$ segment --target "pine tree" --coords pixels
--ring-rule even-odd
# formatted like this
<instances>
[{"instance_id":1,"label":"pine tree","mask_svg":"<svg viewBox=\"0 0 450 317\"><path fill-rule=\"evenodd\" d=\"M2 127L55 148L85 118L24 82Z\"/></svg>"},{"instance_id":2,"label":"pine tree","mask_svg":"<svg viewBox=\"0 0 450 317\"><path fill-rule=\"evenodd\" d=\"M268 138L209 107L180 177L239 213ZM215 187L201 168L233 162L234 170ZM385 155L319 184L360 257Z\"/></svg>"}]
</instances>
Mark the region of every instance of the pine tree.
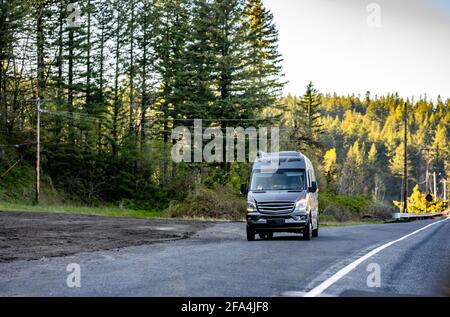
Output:
<instances>
[{"instance_id":1,"label":"pine tree","mask_svg":"<svg viewBox=\"0 0 450 317\"><path fill-rule=\"evenodd\" d=\"M217 80L216 84L218 89L217 93L216 104L212 110L214 117L234 120L241 118L240 113L241 107L237 99L243 92L243 87L239 86L240 81L244 79L245 73L245 68L242 62L243 58L243 48L245 37L241 25L241 16L243 8L242 1L234 0L216 0L212 6L213 18L216 22L212 31L212 43L214 51L216 57L214 75L216 75ZM225 128L230 124L226 119L221 122L222 128Z\"/></svg>"},{"instance_id":2,"label":"pine tree","mask_svg":"<svg viewBox=\"0 0 450 317\"><path fill-rule=\"evenodd\" d=\"M389 167L392 174L399 178L403 177L404 171L404 145L402 142L396 149L392 158L391 158ZM408 174L410 173L412 169L411 167L412 165L410 160L408 157Z\"/></svg>"},{"instance_id":3,"label":"pine tree","mask_svg":"<svg viewBox=\"0 0 450 317\"><path fill-rule=\"evenodd\" d=\"M182 92L185 81L183 77L184 59L187 44L185 40L186 35L190 32L188 25L189 13L189 0L155 0L155 11L158 12L156 17L155 28L155 56L157 60L156 69L161 78L160 89L158 99L159 111L162 115L162 133L164 150L164 154L168 156L168 150L170 131L169 129L177 124L182 117L182 112L179 111L184 101L184 97ZM163 162L161 185L167 184L169 180L169 169L168 160L166 157Z\"/></svg>"},{"instance_id":4,"label":"pine tree","mask_svg":"<svg viewBox=\"0 0 450 317\"><path fill-rule=\"evenodd\" d=\"M312 82L310 82L303 97L301 99L300 104L306 116L307 133L307 137L311 145L318 146L318 136L323 132L322 127L320 120L320 107L322 103L322 96L314 86Z\"/></svg>"},{"instance_id":5,"label":"pine tree","mask_svg":"<svg viewBox=\"0 0 450 317\"><path fill-rule=\"evenodd\" d=\"M107 74L108 62L111 58L110 52L107 48L107 44L112 38L114 34L111 30L113 29L114 18L113 14L114 12L112 4L108 0L108 2L101 1L96 4L96 10L94 11L94 15L97 25L96 40L93 42L95 54L94 65L94 69L93 73L95 78L95 96L92 101L92 113L99 116L103 116L107 114L110 101L110 94L108 78ZM99 120L97 124L97 148L99 152L106 149L105 145L110 136L111 127L104 127L108 124L103 120Z\"/></svg>"},{"instance_id":6,"label":"pine tree","mask_svg":"<svg viewBox=\"0 0 450 317\"><path fill-rule=\"evenodd\" d=\"M154 101L157 93L153 87L155 84L156 79L154 77L155 66L152 61L154 57L154 44L153 40L154 36L154 32L155 14L153 6L154 0L145 0L138 15L139 33L137 37L137 44L141 54L138 58L139 71L138 72L140 79L140 100L141 98L140 107L140 151L142 157L146 143L147 117L147 113Z\"/></svg>"},{"instance_id":7,"label":"pine tree","mask_svg":"<svg viewBox=\"0 0 450 317\"><path fill-rule=\"evenodd\" d=\"M260 113L263 109L276 103L285 84L280 80L283 77L281 64L282 58L278 50L278 32L274 23L272 13L265 8L261 0L247 0L244 12L244 22L243 26L246 33L247 49L246 59L248 63L248 82L246 92L244 99L247 104L246 107Z\"/></svg>"},{"instance_id":8,"label":"pine tree","mask_svg":"<svg viewBox=\"0 0 450 317\"><path fill-rule=\"evenodd\" d=\"M16 119L16 114L19 109L18 98L23 96L24 92L20 87L24 77L29 74L24 73L24 64L27 57L23 51L29 49L26 45L29 35L25 35L31 26L24 22L30 19L31 11L32 7L26 2L15 0L4 0L0 2L0 123L2 132L8 137ZM11 80L14 84L12 85L8 84ZM0 152L0 158L3 156ZM0 149L2 153L4 149Z\"/></svg>"},{"instance_id":9,"label":"pine tree","mask_svg":"<svg viewBox=\"0 0 450 317\"><path fill-rule=\"evenodd\" d=\"M114 76L113 99L112 135L111 141L112 147L112 155L116 157L118 154L120 142L121 122L120 117L122 113L123 100L122 97L122 91L119 80L124 71L123 62L123 50L124 42L126 37L124 29L126 14L126 7L123 0L115 0L113 5L114 11L114 17L115 21L113 38L114 42L114 47L113 51L114 57Z\"/></svg>"},{"instance_id":10,"label":"pine tree","mask_svg":"<svg viewBox=\"0 0 450 317\"><path fill-rule=\"evenodd\" d=\"M374 167L377 162L377 157L378 153L377 148L375 143L372 143L371 147L368 154L368 165Z\"/></svg>"},{"instance_id":11,"label":"pine tree","mask_svg":"<svg viewBox=\"0 0 450 317\"><path fill-rule=\"evenodd\" d=\"M431 148L431 154L433 161L434 169L437 173L442 175L445 174L445 168L446 162L450 161L450 143L447 137L447 130L443 125L438 125L435 130L435 135L433 136Z\"/></svg>"},{"instance_id":12,"label":"pine tree","mask_svg":"<svg viewBox=\"0 0 450 317\"><path fill-rule=\"evenodd\" d=\"M319 137L323 132L321 120L320 108L322 104L322 97L312 83L311 81L307 86L305 94L301 97L299 101L295 100L294 105L295 105L294 114L294 124L292 136L299 150L313 149L315 151L320 148Z\"/></svg>"},{"instance_id":13,"label":"pine tree","mask_svg":"<svg viewBox=\"0 0 450 317\"><path fill-rule=\"evenodd\" d=\"M336 149L332 148L325 153L323 160L323 172L326 176L327 182L333 188L335 187L336 179L337 168L336 163L337 165L337 160Z\"/></svg>"},{"instance_id":14,"label":"pine tree","mask_svg":"<svg viewBox=\"0 0 450 317\"><path fill-rule=\"evenodd\" d=\"M210 119L209 110L216 100L214 88L211 84L215 79L216 54L213 42L212 29L213 31L215 21L212 8L212 3L207 0L194 0L191 13L190 31L186 38L188 42L183 62L185 66L181 75L184 83L178 90L184 101L178 108L182 117L191 120L197 118Z\"/></svg>"},{"instance_id":15,"label":"pine tree","mask_svg":"<svg viewBox=\"0 0 450 317\"><path fill-rule=\"evenodd\" d=\"M366 190L364 184L365 186L364 163L364 145L360 146L357 140L352 146L350 146L340 175L339 184L339 193L344 194L362 194Z\"/></svg>"}]
</instances>

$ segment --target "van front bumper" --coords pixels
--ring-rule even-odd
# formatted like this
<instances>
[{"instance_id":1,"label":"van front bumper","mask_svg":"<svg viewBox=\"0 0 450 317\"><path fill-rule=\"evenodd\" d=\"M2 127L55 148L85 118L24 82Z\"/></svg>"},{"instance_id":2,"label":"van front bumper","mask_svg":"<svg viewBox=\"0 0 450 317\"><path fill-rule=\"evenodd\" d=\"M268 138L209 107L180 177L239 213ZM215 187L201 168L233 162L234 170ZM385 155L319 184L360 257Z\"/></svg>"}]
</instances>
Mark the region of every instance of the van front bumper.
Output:
<instances>
[{"instance_id":1,"label":"van front bumper","mask_svg":"<svg viewBox=\"0 0 450 317\"><path fill-rule=\"evenodd\" d=\"M288 214L264 214L257 212L247 214L247 225L253 229L258 230L283 231L297 230L301 230L307 226L308 222L308 216L303 212L295 212Z\"/></svg>"}]
</instances>

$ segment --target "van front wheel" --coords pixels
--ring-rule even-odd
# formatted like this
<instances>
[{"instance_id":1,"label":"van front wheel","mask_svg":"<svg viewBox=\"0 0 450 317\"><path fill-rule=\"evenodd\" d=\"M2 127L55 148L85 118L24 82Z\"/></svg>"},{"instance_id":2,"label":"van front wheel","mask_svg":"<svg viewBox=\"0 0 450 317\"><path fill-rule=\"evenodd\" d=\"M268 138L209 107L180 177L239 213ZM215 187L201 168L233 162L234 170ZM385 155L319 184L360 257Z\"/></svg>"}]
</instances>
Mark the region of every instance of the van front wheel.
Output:
<instances>
[{"instance_id":1,"label":"van front wheel","mask_svg":"<svg viewBox=\"0 0 450 317\"><path fill-rule=\"evenodd\" d=\"M247 226L246 235L247 233L247 240L250 241L254 241L255 239L255 234L256 234L254 229L253 229L249 226Z\"/></svg>"},{"instance_id":2,"label":"van front wheel","mask_svg":"<svg viewBox=\"0 0 450 317\"><path fill-rule=\"evenodd\" d=\"M317 228L312 231L312 237L318 237L319 235L319 225L317 225Z\"/></svg>"},{"instance_id":3,"label":"van front wheel","mask_svg":"<svg viewBox=\"0 0 450 317\"><path fill-rule=\"evenodd\" d=\"M304 240L308 241L312 239L312 224L310 220L307 225L303 230L303 240Z\"/></svg>"}]
</instances>

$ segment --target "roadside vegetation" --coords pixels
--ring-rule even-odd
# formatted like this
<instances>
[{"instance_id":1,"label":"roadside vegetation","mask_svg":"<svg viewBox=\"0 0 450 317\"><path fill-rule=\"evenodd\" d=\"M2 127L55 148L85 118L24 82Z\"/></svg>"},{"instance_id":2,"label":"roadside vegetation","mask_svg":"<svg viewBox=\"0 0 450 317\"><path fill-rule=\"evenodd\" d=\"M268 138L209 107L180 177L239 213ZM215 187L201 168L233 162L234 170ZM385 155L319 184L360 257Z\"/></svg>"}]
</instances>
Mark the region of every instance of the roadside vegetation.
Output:
<instances>
[{"instance_id":1,"label":"roadside vegetation","mask_svg":"<svg viewBox=\"0 0 450 317\"><path fill-rule=\"evenodd\" d=\"M250 163L174 163L171 154L173 129L182 126L193 132L194 119L203 119L203 128L280 127L280 149L302 151L313 161L319 183L320 211L325 222L382 221L393 211L393 200L400 200L404 152L402 147L404 104L408 103L409 139L409 189L420 183L420 192L432 192L431 181L425 175L437 172L437 199L443 200L443 180L450 179L450 100L408 100L395 93L379 96L367 92L366 96L354 95L321 94L312 82L299 88L298 95L281 96L284 83L278 44L278 33L272 15L259 0L195 0L139 1L121 0L107 1L93 0L80 2L81 19L77 28L66 24L70 13L61 1L34 1L10 0L1 5L0 29L0 209L50 210L145 217L150 216L242 220L245 214L245 199L239 195L240 184L249 180ZM41 194L39 206L34 206L37 104L35 99L41 99ZM428 208L426 212L446 207L444 203Z\"/></svg>"},{"instance_id":2,"label":"roadside vegetation","mask_svg":"<svg viewBox=\"0 0 450 317\"><path fill-rule=\"evenodd\" d=\"M319 193L319 209L322 223L340 223L363 222L382 222L388 220L396 210L394 207L387 202L383 202L375 201L370 197L359 195L350 196L346 195L339 195L329 192Z\"/></svg>"},{"instance_id":3,"label":"roadside vegetation","mask_svg":"<svg viewBox=\"0 0 450 317\"><path fill-rule=\"evenodd\" d=\"M427 194L421 192L419 187L417 184L414 188L412 193L410 197L408 197L408 209L410 212L419 214L422 213L437 213L447 211L449 206L447 201L440 199L432 201L427 201ZM402 206L402 202L394 201L395 206L396 206L401 210Z\"/></svg>"},{"instance_id":4,"label":"roadside vegetation","mask_svg":"<svg viewBox=\"0 0 450 317\"><path fill-rule=\"evenodd\" d=\"M92 207L71 205L67 204L60 205L50 204L42 204L38 206L28 205L30 204L10 203L0 202L0 212L5 211L19 211L61 213L69 213L87 215L122 217L139 218L162 218L162 213L158 211L136 210L122 208L115 206Z\"/></svg>"}]
</instances>

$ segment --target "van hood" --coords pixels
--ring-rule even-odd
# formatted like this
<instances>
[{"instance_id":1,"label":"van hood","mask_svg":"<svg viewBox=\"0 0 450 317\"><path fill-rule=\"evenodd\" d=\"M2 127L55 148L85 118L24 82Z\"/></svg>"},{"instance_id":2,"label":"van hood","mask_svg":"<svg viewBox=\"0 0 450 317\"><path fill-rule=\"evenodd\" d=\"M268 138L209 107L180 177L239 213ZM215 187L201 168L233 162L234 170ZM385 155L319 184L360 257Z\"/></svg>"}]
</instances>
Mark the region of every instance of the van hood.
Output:
<instances>
[{"instance_id":1,"label":"van hood","mask_svg":"<svg viewBox=\"0 0 450 317\"><path fill-rule=\"evenodd\" d=\"M255 202L278 201L283 201L296 202L303 199L306 199L307 195L307 190L299 192L279 191L268 191L263 193L253 192L249 192L248 199L250 202L257 201Z\"/></svg>"}]
</instances>

